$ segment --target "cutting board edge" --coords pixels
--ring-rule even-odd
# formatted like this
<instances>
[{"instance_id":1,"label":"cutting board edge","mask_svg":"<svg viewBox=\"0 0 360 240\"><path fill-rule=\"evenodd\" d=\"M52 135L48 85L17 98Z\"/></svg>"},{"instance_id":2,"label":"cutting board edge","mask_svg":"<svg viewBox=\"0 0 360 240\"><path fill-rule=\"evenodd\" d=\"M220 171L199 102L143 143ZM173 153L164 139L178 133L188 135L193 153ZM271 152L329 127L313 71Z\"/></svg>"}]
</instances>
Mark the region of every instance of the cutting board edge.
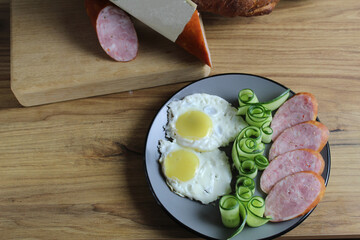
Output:
<instances>
[{"instance_id":1,"label":"cutting board edge","mask_svg":"<svg viewBox=\"0 0 360 240\"><path fill-rule=\"evenodd\" d=\"M211 69L208 65L203 65L197 72L193 71L188 74L184 74L185 71L176 74L177 78L169 78L169 72L163 73L160 82L159 79L159 73L153 73L155 74L140 77L145 82L149 82L149 84L136 88L125 85L124 80L131 82L132 79L138 79L138 76L126 79L114 80L109 81L105 85L103 81L87 84L81 84L69 86L62 88L55 87L53 88L36 88L40 91L35 91L24 88L21 81L14 81L11 76L10 84L10 88L21 105L27 107L35 106L53 103L79 99L104 95L117 93L154 87L177 83L193 81L210 75ZM157 78L157 84L150 83L152 78ZM19 82L21 86L17 86ZM104 90L98 90L102 88ZM168 81L170 79L173 81Z\"/></svg>"}]
</instances>

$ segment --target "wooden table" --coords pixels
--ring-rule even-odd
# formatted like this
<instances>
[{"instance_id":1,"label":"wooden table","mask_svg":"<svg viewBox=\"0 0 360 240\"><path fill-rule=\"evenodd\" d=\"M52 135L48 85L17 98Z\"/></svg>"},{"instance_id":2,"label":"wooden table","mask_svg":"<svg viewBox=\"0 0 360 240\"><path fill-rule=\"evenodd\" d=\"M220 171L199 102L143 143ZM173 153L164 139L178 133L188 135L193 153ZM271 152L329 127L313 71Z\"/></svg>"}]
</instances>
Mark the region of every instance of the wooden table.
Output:
<instances>
[{"instance_id":1,"label":"wooden table","mask_svg":"<svg viewBox=\"0 0 360 240\"><path fill-rule=\"evenodd\" d=\"M190 82L41 106L25 108L19 104L10 89L9 0L0 0L0 239L189 239L197 237L171 220L156 203L148 187L143 168L144 143L148 129L155 114L169 97ZM229 72L243 72L265 76L283 84L295 91L308 91L314 93L319 102L319 117L331 130L330 142L332 159L330 178L324 199L310 216L299 226L280 238L360 238L360 129L360 5L358 0L316 0L282 0L270 16L251 18L224 18L204 13L204 22L214 64L211 75Z\"/></svg>"}]
</instances>

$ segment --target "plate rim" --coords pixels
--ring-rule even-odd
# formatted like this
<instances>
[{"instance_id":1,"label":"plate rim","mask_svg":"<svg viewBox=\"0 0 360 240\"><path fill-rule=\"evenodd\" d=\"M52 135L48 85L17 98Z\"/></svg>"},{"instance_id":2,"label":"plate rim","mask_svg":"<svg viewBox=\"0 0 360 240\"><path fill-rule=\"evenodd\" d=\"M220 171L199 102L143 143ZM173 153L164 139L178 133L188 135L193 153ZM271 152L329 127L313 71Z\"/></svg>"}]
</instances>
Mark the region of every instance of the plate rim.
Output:
<instances>
[{"instance_id":1,"label":"plate rim","mask_svg":"<svg viewBox=\"0 0 360 240\"><path fill-rule=\"evenodd\" d=\"M153 118L149 127L146 135L144 147L143 162L143 168L145 172L146 180L148 184L150 191L154 198L156 202L165 213L175 222L192 233L200 237L213 240L219 240L216 238L210 237L195 230L196 229L191 228L183 223L174 216L166 209L157 196L152 186L149 175L148 175L146 159L146 148L151 128L153 126L155 119L159 116L160 112L173 97L180 92L189 87L201 81L215 77L227 76L227 75L250 76L260 78L267 81L271 82L284 88L289 89L292 94L295 94L295 92L289 88L284 85L269 78L254 74L244 73L222 73L204 77L193 81L189 84L181 88L171 95L159 109ZM268 240L276 238L281 236L289 232L298 226L314 211L317 205L307 213L300 218L295 224L284 230L276 234L272 235L268 237L259 239L260 240ZM326 178L324 180L326 188L330 177L331 161L330 145L328 140L325 146L328 158L328 166L326 174ZM317 116L316 121L321 121Z\"/></svg>"}]
</instances>

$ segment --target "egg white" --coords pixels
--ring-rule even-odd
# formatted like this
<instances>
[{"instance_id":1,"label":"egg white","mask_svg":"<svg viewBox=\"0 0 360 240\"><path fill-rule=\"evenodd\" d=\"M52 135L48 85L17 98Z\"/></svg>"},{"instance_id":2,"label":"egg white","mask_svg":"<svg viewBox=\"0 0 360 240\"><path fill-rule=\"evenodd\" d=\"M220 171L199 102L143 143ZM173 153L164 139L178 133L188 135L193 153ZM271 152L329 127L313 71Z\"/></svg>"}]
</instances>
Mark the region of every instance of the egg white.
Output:
<instances>
[{"instance_id":1,"label":"egg white","mask_svg":"<svg viewBox=\"0 0 360 240\"><path fill-rule=\"evenodd\" d=\"M214 201L221 196L231 192L231 186L230 186L232 175L228 158L224 152L217 149L210 152L198 152L188 148L186 149L196 154L199 160L199 165L195 172L195 176L191 179L185 182L183 182L177 179L170 178L165 175L165 166L164 162L168 154L177 150L184 149L184 148L175 142L171 142L166 140L159 140L159 150L161 154L159 161L162 167L163 173L166 179L166 183L172 191L182 197L186 197L190 199L199 201L204 204L207 204Z\"/></svg>"},{"instance_id":2,"label":"egg white","mask_svg":"<svg viewBox=\"0 0 360 240\"><path fill-rule=\"evenodd\" d=\"M199 151L211 151L223 146L227 146L229 142L233 141L238 134L247 124L242 117L236 115L237 110L228 102L222 98L217 96L201 93L198 93L189 95L181 100L172 101L168 106L168 123L165 128L166 136L176 140L178 144L195 149ZM185 138L179 135L176 128L176 123L179 117L189 111L200 111L209 116L212 122L212 131L206 136L199 139L191 139Z\"/></svg>"}]
</instances>

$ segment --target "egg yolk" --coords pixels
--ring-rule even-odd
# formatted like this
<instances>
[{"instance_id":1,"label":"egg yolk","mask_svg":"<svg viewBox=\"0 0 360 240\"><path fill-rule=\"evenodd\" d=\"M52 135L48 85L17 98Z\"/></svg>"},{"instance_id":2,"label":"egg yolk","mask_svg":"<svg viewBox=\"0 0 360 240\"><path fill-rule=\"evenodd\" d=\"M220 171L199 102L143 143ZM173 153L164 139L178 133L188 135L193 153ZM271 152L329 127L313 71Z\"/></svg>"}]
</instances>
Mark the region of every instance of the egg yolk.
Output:
<instances>
[{"instance_id":1,"label":"egg yolk","mask_svg":"<svg viewBox=\"0 0 360 240\"><path fill-rule=\"evenodd\" d=\"M179 150L169 153L166 157L164 163L165 170L165 174L168 178L177 179L183 182L185 182L191 179L195 176L196 169L197 169L199 164L199 160L196 154L190 151L182 149L183 150Z\"/></svg>"},{"instance_id":2,"label":"egg yolk","mask_svg":"<svg viewBox=\"0 0 360 240\"><path fill-rule=\"evenodd\" d=\"M211 132L212 128L212 121L210 117L206 114L200 111L189 111L179 116L178 120L176 121L176 125L177 133L181 136L188 139L194 140L202 138L206 136Z\"/></svg>"}]
</instances>

